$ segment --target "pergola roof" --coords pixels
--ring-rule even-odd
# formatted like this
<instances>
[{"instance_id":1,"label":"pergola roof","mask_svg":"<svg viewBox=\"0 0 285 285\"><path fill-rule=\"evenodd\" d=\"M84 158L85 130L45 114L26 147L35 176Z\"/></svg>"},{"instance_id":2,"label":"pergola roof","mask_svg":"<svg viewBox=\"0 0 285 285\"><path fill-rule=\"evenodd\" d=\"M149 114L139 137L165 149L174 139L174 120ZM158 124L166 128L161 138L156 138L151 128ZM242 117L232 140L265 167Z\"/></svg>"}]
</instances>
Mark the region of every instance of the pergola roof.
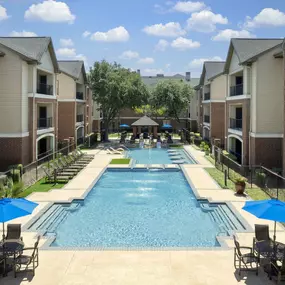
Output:
<instances>
[{"instance_id":1,"label":"pergola roof","mask_svg":"<svg viewBox=\"0 0 285 285\"><path fill-rule=\"evenodd\" d=\"M132 126L158 126L160 125L148 117L146 116L141 117L139 120L138 120L133 123Z\"/></svg>"}]
</instances>

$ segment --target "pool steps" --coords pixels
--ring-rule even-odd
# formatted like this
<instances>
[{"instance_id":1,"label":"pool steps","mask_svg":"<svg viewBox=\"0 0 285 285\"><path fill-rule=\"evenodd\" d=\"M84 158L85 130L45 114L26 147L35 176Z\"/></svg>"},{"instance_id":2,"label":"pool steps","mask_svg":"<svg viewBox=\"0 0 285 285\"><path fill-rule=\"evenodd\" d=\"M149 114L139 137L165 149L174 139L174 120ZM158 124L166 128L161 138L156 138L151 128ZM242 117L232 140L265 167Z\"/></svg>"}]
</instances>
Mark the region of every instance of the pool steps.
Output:
<instances>
[{"instance_id":1,"label":"pool steps","mask_svg":"<svg viewBox=\"0 0 285 285\"><path fill-rule=\"evenodd\" d=\"M50 232L54 232L56 229L65 218L71 213L77 210L81 207L81 203L74 202L73 203L65 205L58 204L54 204L46 210L46 212L37 219L29 228L29 230L35 231Z\"/></svg>"},{"instance_id":2,"label":"pool steps","mask_svg":"<svg viewBox=\"0 0 285 285\"><path fill-rule=\"evenodd\" d=\"M226 204L217 204L213 203L213 204L206 202L202 201L204 202L200 202L200 206L204 212L208 212L213 221L217 223L219 225L222 234L228 233L232 231L240 231L245 229L241 222L238 219Z\"/></svg>"}]
</instances>

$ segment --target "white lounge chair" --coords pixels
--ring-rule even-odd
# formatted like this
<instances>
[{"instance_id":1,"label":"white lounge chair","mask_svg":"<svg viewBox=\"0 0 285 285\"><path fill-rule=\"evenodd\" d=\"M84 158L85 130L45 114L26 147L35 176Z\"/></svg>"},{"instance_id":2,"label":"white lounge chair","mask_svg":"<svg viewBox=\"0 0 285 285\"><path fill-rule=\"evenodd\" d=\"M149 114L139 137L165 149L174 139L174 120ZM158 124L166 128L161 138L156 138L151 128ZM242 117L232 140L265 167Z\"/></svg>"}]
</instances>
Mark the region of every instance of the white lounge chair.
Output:
<instances>
[{"instance_id":1,"label":"white lounge chair","mask_svg":"<svg viewBox=\"0 0 285 285\"><path fill-rule=\"evenodd\" d=\"M114 153L112 154L123 154L123 151L119 151L118 149L115 149L111 147L108 149L110 150Z\"/></svg>"}]
</instances>

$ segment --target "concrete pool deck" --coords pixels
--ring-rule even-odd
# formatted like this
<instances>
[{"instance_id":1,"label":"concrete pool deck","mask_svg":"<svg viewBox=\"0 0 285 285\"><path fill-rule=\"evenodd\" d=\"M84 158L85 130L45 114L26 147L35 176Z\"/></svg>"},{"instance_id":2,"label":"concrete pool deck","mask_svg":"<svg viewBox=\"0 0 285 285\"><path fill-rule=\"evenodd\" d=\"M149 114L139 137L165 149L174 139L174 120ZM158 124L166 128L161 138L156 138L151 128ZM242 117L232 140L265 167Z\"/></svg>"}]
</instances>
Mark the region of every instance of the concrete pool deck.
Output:
<instances>
[{"instance_id":1,"label":"concrete pool deck","mask_svg":"<svg viewBox=\"0 0 285 285\"><path fill-rule=\"evenodd\" d=\"M125 285L129 284L166 285L182 285L186 284L197 285L226 285L237 284L260 285L275 284L270 282L261 269L259 277L251 272L243 272L240 279L236 273L233 264L233 242L229 237L225 241L229 248L202 250L198 249L188 250L161 250L157 249L141 251L129 250L119 250L115 251L109 250L98 251L80 250L39 250L40 265L36 270L36 274L34 278L29 274L22 273L15 279L12 274L0 280L0 284L9 285L20 284L43 285L58 285L81 284L87 285L120 284ZM246 220L250 227L248 232L236 233L241 245L252 246L252 239L254 235L254 224L269 224L273 230L273 222L258 219L241 209L247 198L235 196L233 191L220 188L203 168L214 167L208 160L204 158L204 154L189 146L184 147L198 163L194 165L184 165L183 170L191 181L191 185L199 196L206 198L213 202L229 202L234 209ZM33 193L27 198L40 204L32 215L13 220L13 223L20 223L24 226L51 202L67 202L73 199L84 198L105 169L113 158L120 158L122 155L110 155L98 150L92 150L87 152L95 154L95 158L81 172L62 189L56 189L46 193ZM31 247L35 241L36 233L23 231L22 235L26 246ZM277 241L285 242L285 230L278 224L277 235ZM46 241L42 239L40 246Z\"/></svg>"}]
</instances>

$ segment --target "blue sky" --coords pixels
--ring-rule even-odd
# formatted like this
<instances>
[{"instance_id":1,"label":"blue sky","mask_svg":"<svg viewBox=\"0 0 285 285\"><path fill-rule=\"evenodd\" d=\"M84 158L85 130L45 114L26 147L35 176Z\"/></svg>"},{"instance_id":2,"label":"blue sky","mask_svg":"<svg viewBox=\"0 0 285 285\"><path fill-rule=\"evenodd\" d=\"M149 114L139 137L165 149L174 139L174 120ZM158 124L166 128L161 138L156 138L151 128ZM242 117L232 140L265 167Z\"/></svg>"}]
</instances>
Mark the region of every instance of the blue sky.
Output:
<instances>
[{"instance_id":1,"label":"blue sky","mask_svg":"<svg viewBox=\"0 0 285 285\"><path fill-rule=\"evenodd\" d=\"M225 60L230 37L275 37L280 38L285 36L285 0L241 0L237 1L225 0L185 1L149 0L92 0L0 0L0 36L29 36L33 35L44 36L51 36L59 59L84 59L90 67L94 61L105 59L109 61L116 61L127 67L134 69L140 69L142 74L151 75L158 73L172 74L191 71L193 77L199 77L203 60Z\"/></svg>"}]
</instances>

